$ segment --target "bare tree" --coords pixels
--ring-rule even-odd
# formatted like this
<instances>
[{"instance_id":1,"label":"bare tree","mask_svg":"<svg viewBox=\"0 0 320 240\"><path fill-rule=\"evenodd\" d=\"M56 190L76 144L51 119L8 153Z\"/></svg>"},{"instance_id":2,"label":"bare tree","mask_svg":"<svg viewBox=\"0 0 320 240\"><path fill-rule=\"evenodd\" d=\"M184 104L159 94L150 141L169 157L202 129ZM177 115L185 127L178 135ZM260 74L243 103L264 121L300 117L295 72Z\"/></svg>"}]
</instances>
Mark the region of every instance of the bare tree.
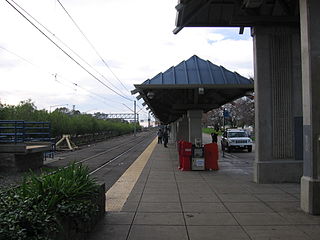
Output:
<instances>
[{"instance_id":1,"label":"bare tree","mask_svg":"<svg viewBox=\"0 0 320 240\"><path fill-rule=\"evenodd\" d=\"M242 97L230 103L224 105L219 108L211 110L207 114L207 124L212 126L221 128L224 124L223 121L225 121L225 124L230 126L235 127L254 126L254 101L253 97ZM227 113L227 117L223 117L225 110Z\"/></svg>"}]
</instances>

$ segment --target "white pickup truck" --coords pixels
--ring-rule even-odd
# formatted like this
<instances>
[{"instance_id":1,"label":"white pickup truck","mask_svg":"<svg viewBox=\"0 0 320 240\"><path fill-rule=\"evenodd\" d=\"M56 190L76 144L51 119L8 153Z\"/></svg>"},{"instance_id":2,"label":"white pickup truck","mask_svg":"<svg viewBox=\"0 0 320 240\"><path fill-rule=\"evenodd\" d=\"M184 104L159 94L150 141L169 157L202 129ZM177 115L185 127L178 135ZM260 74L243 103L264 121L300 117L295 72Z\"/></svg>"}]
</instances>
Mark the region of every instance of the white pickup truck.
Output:
<instances>
[{"instance_id":1,"label":"white pickup truck","mask_svg":"<svg viewBox=\"0 0 320 240\"><path fill-rule=\"evenodd\" d=\"M234 149L246 149L249 151L247 152L252 152L252 140L248 135L246 131L241 129L227 129L224 133L221 139L221 147L223 151L227 150L229 152L233 151L231 150Z\"/></svg>"}]
</instances>

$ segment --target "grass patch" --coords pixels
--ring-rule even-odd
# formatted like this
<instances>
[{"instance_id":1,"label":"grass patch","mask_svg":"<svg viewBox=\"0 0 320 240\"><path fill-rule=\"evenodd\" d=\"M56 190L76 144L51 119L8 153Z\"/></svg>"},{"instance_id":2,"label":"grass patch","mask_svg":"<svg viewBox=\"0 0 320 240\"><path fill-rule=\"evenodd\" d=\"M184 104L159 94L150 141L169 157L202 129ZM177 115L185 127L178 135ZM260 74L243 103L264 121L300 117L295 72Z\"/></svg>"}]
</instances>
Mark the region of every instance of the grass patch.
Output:
<instances>
[{"instance_id":1,"label":"grass patch","mask_svg":"<svg viewBox=\"0 0 320 240\"><path fill-rule=\"evenodd\" d=\"M212 128L202 128L202 132L208 134L210 134L214 132L218 134L218 135L222 135L222 131L218 130L220 131L216 131Z\"/></svg>"}]
</instances>

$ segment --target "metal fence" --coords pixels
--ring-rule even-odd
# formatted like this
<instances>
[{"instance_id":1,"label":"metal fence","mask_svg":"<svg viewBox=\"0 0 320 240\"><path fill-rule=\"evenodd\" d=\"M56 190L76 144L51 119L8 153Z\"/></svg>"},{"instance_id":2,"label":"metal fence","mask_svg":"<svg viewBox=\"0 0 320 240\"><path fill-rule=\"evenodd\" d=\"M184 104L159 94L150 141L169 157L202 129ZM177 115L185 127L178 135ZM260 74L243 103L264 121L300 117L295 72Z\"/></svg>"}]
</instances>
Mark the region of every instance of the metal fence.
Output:
<instances>
[{"instance_id":1,"label":"metal fence","mask_svg":"<svg viewBox=\"0 0 320 240\"><path fill-rule=\"evenodd\" d=\"M51 126L50 122L28 122L21 120L0 120L0 143L13 143L36 142L51 142Z\"/></svg>"}]
</instances>

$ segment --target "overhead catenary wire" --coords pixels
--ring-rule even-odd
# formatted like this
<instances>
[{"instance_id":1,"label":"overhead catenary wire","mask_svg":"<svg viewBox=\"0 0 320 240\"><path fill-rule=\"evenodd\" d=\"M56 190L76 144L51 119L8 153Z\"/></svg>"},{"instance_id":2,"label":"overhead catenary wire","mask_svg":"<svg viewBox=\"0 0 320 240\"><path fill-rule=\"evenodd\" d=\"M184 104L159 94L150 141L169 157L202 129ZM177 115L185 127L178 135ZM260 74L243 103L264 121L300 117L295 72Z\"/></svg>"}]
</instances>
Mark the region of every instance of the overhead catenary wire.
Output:
<instances>
[{"instance_id":1,"label":"overhead catenary wire","mask_svg":"<svg viewBox=\"0 0 320 240\"><path fill-rule=\"evenodd\" d=\"M143 112L146 114L149 114L145 111L144 110L144 109L138 105L137 106L140 110L138 112L142 111Z\"/></svg>"},{"instance_id":2,"label":"overhead catenary wire","mask_svg":"<svg viewBox=\"0 0 320 240\"><path fill-rule=\"evenodd\" d=\"M54 81L58 83L75 91L76 90L74 87L74 86L81 89L86 92L94 96L87 95L90 97L100 101L110 107L110 106L115 107L105 102L107 101L111 101L120 104L120 102L117 102L113 100L107 99L79 85L79 84L66 79L56 73L51 73L50 71L46 70L43 69L43 68L18 54L12 51L7 49L2 46L0 46L1 49L17 57L31 65L50 75L54 77ZM59 80L58 81L58 76L66 81L64 82L63 82ZM65 82L67 82L71 85L67 85Z\"/></svg>"},{"instance_id":3,"label":"overhead catenary wire","mask_svg":"<svg viewBox=\"0 0 320 240\"><path fill-rule=\"evenodd\" d=\"M82 61L86 64L94 71L107 81L113 87L123 94L126 95L119 89L110 81L102 74L98 71L89 63L84 59L77 53L72 49L55 34L51 31L45 26L41 23L24 9L17 3L13 0L10 0L16 5L26 14L31 18L38 24L42 27L56 39L65 47L69 50L75 55Z\"/></svg>"},{"instance_id":4,"label":"overhead catenary wire","mask_svg":"<svg viewBox=\"0 0 320 240\"><path fill-rule=\"evenodd\" d=\"M100 98L104 101L109 101L120 104L121 103L110 99L105 98L101 96L100 95L93 92L80 86L79 84L75 83L73 83L74 85L89 93L91 93L91 94L96 96Z\"/></svg>"},{"instance_id":5,"label":"overhead catenary wire","mask_svg":"<svg viewBox=\"0 0 320 240\"><path fill-rule=\"evenodd\" d=\"M114 105L112 105L106 102L106 101L110 101L118 104L122 104L121 103L110 99L107 99L81 86L79 84L66 79L60 76L60 78L61 78L67 81L71 84L80 89L90 94L88 94L89 97L99 101L103 103L107 106L110 107L114 107ZM71 86L67 85L60 81L55 78L55 81L59 83L60 84L70 87Z\"/></svg>"},{"instance_id":6,"label":"overhead catenary wire","mask_svg":"<svg viewBox=\"0 0 320 240\"><path fill-rule=\"evenodd\" d=\"M76 27L92 48L94 51L104 64L109 70L113 75L120 83L123 87L125 89L130 93L130 92L122 82L116 75L112 70L105 60L103 58L99 52L97 50L92 43L84 33L76 22L72 17L70 14L60 1L61 0L56 0L65 12Z\"/></svg>"},{"instance_id":7,"label":"overhead catenary wire","mask_svg":"<svg viewBox=\"0 0 320 240\"><path fill-rule=\"evenodd\" d=\"M134 110L133 110L125 104L121 104L123 105L132 112L134 112Z\"/></svg>"},{"instance_id":8,"label":"overhead catenary wire","mask_svg":"<svg viewBox=\"0 0 320 240\"><path fill-rule=\"evenodd\" d=\"M53 40L37 26L29 19L18 9L8 0L4 0L15 10L24 18L34 27L43 35L60 50L66 55L80 67L85 71L97 81L107 88L111 91L113 92L124 99L125 99L132 102L132 99L129 98L120 94L110 87L103 82L97 77L87 69L78 61L68 53L62 48ZM18 7L22 9L20 6ZM10 0L13 2L15 1Z\"/></svg>"},{"instance_id":9,"label":"overhead catenary wire","mask_svg":"<svg viewBox=\"0 0 320 240\"><path fill-rule=\"evenodd\" d=\"M11 0L14 4L18 6L21 10L33 20L42 27L56 39L65 47L69 50L82 61L94 71L104 79L111 85L120 92L122 93L120 94L126 95L119 89L110 81L102 74L98 71L89 63L84 59L77 53L72 49L63 41L55 34L51 31L45 26L35 18L23 8L17 3L13 0Z\"/></svg>"},{"instance_id":10,"label":"overhead catenary wire","mask_svg":"<svg viewBox=\"0 0 320 240\"><path fill-rule=\"evenodd\" d=\"M38 66L28 60L21 56L5 48L1 46L0 47L0 48L9 53L15 56L28 63L36 67L38 67Z\"/></svg>"},{"instance_id":11,"label":"overhead catenary wire","mask_svg":"<svg viewBox=\"0 0 320 240\"><path fill-rule=\"evenodd\" d=\"M29 60L12 51L7 49L2 46L0 46L1 49L7 52L24 61L36 68L40 69L41 70L47 74L51 75L51 76L55 77L55 81L69 88L72 88L73 90L75 89L71 86L61 82L57 80L56 76L57 75L46 70L44 70L39 66L35 64Z\"/></svg>"}]
</instances>

